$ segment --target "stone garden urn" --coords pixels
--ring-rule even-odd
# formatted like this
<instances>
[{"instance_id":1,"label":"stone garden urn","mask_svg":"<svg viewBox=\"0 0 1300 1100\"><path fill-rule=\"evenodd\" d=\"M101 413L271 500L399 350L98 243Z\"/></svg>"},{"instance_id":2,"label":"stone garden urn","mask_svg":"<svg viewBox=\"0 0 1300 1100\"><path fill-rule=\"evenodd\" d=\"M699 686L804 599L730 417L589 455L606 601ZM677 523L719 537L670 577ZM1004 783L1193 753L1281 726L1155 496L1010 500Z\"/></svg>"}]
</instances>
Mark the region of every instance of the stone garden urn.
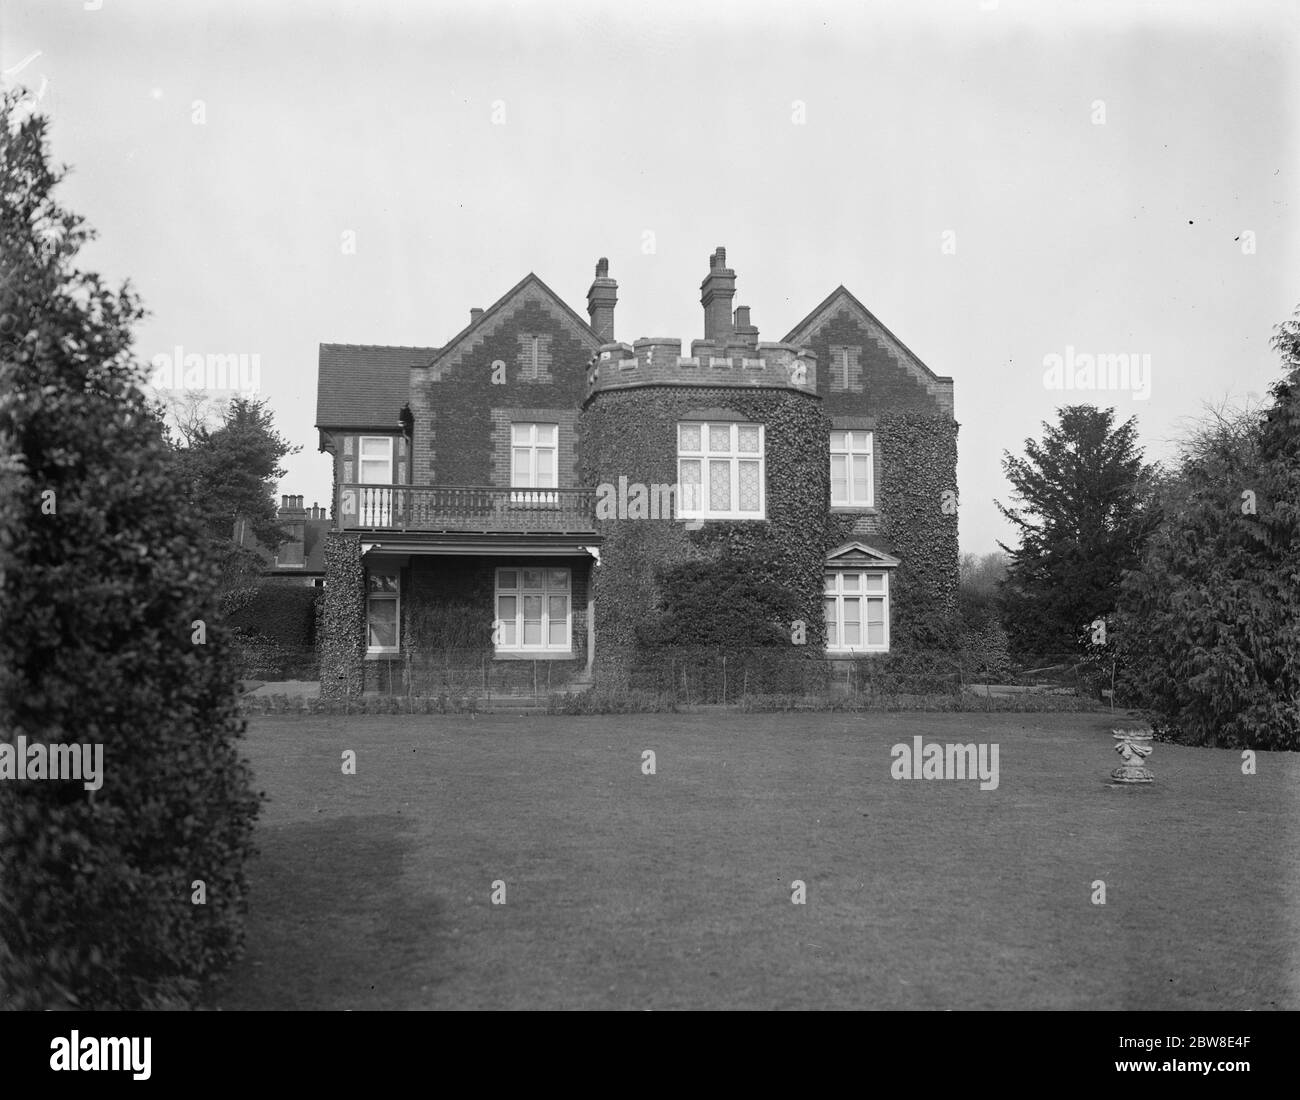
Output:
<instances>
[{"instance_id":1,"label":"stone garden urn","mask_svg":"<svg viewBox=\"0 0 1300 1100\"><path fill-rule=\"evenodd\" d=\"M1112 735L1116 742L1114 749L1121 756L1122 764L1110 774L1115 784L1137 784L1152 783L1154 776L1150 769L1145 766L1144 761L1152 753L1153 733L1149 730L1113 730Z\"/></svg>"}]
</instances>

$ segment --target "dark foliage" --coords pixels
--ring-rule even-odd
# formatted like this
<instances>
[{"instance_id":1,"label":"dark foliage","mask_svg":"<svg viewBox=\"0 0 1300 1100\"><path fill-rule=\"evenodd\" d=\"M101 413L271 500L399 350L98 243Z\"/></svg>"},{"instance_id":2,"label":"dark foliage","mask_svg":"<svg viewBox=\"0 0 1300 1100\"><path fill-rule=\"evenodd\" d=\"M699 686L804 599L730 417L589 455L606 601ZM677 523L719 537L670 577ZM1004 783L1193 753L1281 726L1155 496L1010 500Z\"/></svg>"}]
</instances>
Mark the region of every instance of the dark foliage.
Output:
<instances>
[{"instance_id":1,"label":"dark foliage","mask_svg":"<svg viewBox=\"0 0 1300 1100\"><path fill-rule=\"evenodd\" d=\"M1280 326L1274 343L1288 371L1272 388L1273 404L1249 433L1225 430L1202 433L1164 494L1162 522L1141 565L1124 579L1117 622L1107 638L1117 669L1117 691L1150 709L1158 733L1186 744L1300 751L1300 322L1294 318Z\"/></svg>"},{"instance_id":2,"label":"dark foliage","mask_svg":"<svg viewBox=\"0 0 1300 1100\"><path fill-rule=\"evenodd\" d=\"M0 742L103 746L102 787L88 791L79 780L0 780L0 1005L16 1008L128 1009L189 1006L240 950L247 884L244 872L258 801L237 745L244 724L238 713L234 673L215 597L219 566L204 550L203 523L175 479L162 422L139 388L144 373L130 358L131 330L143 312L128 286L113 292L97 276L75 268L76 255L93 234L51 197L64 172L48 164L43 117L17 118L19 98L10 92L0 108L0 624ZM204 904L194 904L196 879L203 883Z\"/></svg>"},{"instance_id":3,"label":"dark foliage","mask_svg":"<svg viewBox=\"0 0 1300 1100\"><path fill-rule=\"evenodd\" d=\"M1004 454L1003 466L1018 506L997 505L1004 516L1017 526L1021 544L1015 549L1003 546L1010 556L1003 593L1004 624L1017 654L1054 653L1072 650L1081 627L1114 611L1122 572L1136 566L1158 515L1150 505L1155 468L1143 463L1134 418L1115 428L1113 410L1083 405L1061 408L1057 425L1044 424L1044 441L1026 440L1023 459Z\"/></svg>"}]
</instances>

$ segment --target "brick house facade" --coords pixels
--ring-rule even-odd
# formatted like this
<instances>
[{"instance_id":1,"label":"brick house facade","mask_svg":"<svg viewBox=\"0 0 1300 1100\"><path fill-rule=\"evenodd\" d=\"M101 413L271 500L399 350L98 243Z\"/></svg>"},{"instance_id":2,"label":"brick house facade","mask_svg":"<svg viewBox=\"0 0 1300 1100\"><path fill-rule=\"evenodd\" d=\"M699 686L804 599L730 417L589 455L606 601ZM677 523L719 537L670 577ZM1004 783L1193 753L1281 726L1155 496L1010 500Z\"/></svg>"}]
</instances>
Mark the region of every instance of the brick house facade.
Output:
<instances>
[{"instance_id":1,"label":"brick house facade","mask_svg":"<svg viewBox=\"0 0 1300 1100\"><path fill-rule=\"evenodd\" d=\"M455 664L489 690L572 687L619 674L633 658L635 623L656 604L655 571L666 564L736 550L771 565L809 625L808 642L832 661L922 644L956 610L956 430L952 379L935 375L842 286L776 343L760 343L747 306L733 308L736 277L719 247L701 287L705 334L686 349L675 339L614 340L617 285L600 260L584 320L531 273L440 349L321 344L317 420L321 448L334 457L333 529L327 537L321 680L325 694L434 688Z\"/></svg>"}]
</instances>

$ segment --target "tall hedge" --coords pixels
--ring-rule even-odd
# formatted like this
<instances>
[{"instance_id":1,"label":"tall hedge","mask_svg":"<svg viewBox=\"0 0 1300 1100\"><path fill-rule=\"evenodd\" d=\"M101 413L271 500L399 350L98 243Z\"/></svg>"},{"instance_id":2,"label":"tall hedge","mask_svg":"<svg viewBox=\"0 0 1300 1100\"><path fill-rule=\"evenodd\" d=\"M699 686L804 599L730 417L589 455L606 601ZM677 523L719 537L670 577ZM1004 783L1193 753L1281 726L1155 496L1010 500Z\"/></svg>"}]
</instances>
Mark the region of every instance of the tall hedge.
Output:
<instances>
[{"instance_id":1,"label":"tall hedge","mask_svg":"<svg viewBox=\"0 0 1300 1100\"><path fill-rule=\"evenodd\" d=\"M1150 542L1141 568L1127 575L1120 591L1120 612L1106 643L1119 654L1120 688L1151 709L1158 732L1176 741L1198 745L1300 751L1300 328L1294 320L1281 329L1277 343L1292 368L1273 388L1274 403L1248 447L1234 446L1230 440L1184 463L1173 500Z\"/></svg>"},{"instance_id":2,"label":"tall hedge","mask_svg":"<svg viewBox=\"0 0 1300 1100\"><path fill-rule=\"evenodd\" d=\"M323 589L303 585L271 582L256 586L245 603L228 617L229 625L239 632L239 648L245 676L255 678L315 678L318 672L315 652L317 608Z\"/></svg>"},{"instance_id":3,"label":"tall hedge","mask_svg":"<svg viewBox=\"0 0 1300 1100\"><path fill-rule=\"evenodd\" d=\"M81 744L102 749L101 787L89 791L81 780L0 778L0 1003L7 1007L151 1008L191 1005L240 951L247 887L244 870L259 802L237 744L244 727L236 712L236 685L215 600L217 566L170 465L162 424L138 387L144 374L130 357L131 328L142 312L128 286L114 292L73 262L91 232L50 197L62 174L46 161L43 117L14 118L17 99L7 94L0 110L0 252L6 266L0 287L0 746Z\"/></svg>"}]
</instances>

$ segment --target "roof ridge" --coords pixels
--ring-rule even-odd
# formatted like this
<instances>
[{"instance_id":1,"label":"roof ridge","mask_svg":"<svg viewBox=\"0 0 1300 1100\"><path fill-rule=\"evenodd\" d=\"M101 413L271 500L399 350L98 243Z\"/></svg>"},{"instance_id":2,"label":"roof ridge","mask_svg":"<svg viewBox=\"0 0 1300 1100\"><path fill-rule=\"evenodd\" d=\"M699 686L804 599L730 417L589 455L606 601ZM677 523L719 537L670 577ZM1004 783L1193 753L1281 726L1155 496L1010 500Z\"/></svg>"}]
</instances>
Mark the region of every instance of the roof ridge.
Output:
<instances>
[{"instance_id":1,"label":"roof ridge","mask_svg":"<svg viewBox=\"0 0 1300 1100\"><path fill-rule=\"evenodd\" d=\"M369 348L389 350L437 350L437 345L402 345L380 344L366 344L331 342L322 341L319 346L324 347L357 348Z\"/></svg>"}]
</instances>

